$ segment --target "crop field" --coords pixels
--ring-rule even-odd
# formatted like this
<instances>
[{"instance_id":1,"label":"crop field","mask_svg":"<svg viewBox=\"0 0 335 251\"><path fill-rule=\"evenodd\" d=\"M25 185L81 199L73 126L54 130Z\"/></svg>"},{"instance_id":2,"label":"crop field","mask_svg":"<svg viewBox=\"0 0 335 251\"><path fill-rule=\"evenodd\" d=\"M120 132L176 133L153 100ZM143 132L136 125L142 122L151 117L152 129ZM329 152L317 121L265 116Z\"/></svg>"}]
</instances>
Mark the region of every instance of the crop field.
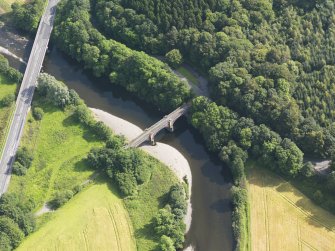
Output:
<instances>
[{"instance_id":1,"label":"crop field","mask_svg":"<svg viewBox=\"0 0 335 251\"><path fill-rule=\"evenodd\" d=\"M94 171L82 160L92 147L99 146L103 144L97 140L92 133L76 122L71 115L71 111L65 111L46 105L41 105L45 113L42 121L36 121L30 116L26 124L24 134L20 145L25 146L34 153L34 159L32 165L25 176L17 176L13 175L8 192L14 192L19 194L25 198L33 198L36 203L36 210L46 202L52 199L54 195L57 191L71 190L76 186L88 180Z\"/></svg>"},{"instance_id":2,"label":"crop field","mask_svg":"<svg viewBox=\"0 0 335 251\"><path fill-rule=\"evenodd\" d=\"M251 219L251 240L252 250L258 251L267 250L283 250L287 251L292 250L323 250L325 251L334 250L335 244L335 216L317 206L290 184L278 176L264 169L253 168L248 171L248 186L250 203Z\"/></svg>"},{"instance_id":3,"label":"crop field","mask_svg":"<svg viewBox=\"0 0 335 251\"><path fill-rule=\"evenodd\" d=\"M127 211L124 206L122 200L117 196L115 191L111 191L112 188L108 187L107 182L103 181L101 183L97 183L90 186L81 192L60 209L56 211L50 220L36 232L27 238L20 246L17 250L19 251L28 250L40 251L57 250L61 251L76 250L98 250L129 251L136 250L136 246L132 226Z\"/></svg>"},{"instance_id":4,"label":"crop field","mask_svg":"<svg viewBox=\"0 0 335 251\"><path fill-rule=\"evenodd\" d=\"M14 108L14 105L13 105L9 107L1 107L0 105L0 156L1 154L2 148L6 135L6 129L9 124L10 117L11 113ZM4 97L9 94L15 94L16 89L17 85L12 83L9 83L6 78L0 75L0 100Z\"/></svg>"}]
</instances>

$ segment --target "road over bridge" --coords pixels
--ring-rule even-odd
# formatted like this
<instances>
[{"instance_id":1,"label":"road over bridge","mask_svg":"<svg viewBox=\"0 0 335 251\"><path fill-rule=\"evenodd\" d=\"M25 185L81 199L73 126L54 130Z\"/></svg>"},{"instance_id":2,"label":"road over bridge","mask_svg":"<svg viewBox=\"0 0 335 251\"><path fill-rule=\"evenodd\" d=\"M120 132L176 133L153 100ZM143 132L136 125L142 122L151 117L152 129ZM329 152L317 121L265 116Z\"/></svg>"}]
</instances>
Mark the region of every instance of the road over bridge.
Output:
<instances>
[{"instance_id":1,"label":"road over bridge","mask_svg":"<svg viewBox=\"0 0 335 251\"><path fill-rule=\"evenodd\" d=\"M174 127L173 126L175 121L182 116L186 114L190 107L190 103L186 103L172 112L168 115L164 116L161 120L156 123L149 128L145 129L144 132L130 142L127 146L128 147L137 147L141 145L143 143L147 141L151 142L151 144L155 145L155 141L154 139L155 135L163 129L167 129L171 131L173 131Z\"/></svg>"},{"instance_id":2,"label":"road over bridge","mask_svg":"<svg viewBox=\"0 0 335 251\"><path fill-rule=\"evenodd\" d=\"M41 19L26 69L16 102L15 112L12 119L4 148L1 156L0 165L0 195L7 191L10 180L12 166L15 156L22 134L27 115L30 108L35 88L37 83L37 79L40 72L47 48L50 37L53 27L53 23L57 4L59 0L50 0Z\"/></svg>"}]
</instances>

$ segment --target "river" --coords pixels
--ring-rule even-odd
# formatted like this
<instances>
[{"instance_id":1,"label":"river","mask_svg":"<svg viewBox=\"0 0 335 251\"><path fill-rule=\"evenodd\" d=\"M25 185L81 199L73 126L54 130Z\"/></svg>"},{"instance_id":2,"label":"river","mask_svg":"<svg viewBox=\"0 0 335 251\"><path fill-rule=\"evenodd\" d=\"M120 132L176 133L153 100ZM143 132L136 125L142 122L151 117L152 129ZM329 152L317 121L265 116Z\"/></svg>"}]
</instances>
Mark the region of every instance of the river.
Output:
<instances>
[{"instance_id":1,"label":"river","mask_svg":"<svg viewBox=\"0 0 335 251\"><path fill-rule=\"evenodd\" d=\"M191 199L193 210L191 227L186 239L187 245L191 245L198 251L224 251L232 250L234 245L232 236L230 194L231 178L227 168L222 166L216 156L207 152L200 136L195 130L188 125L186 119L182 118L176 122L174 133L162 132L157 137L158 141L171 145L180 151L190 163L193 182ZM68 86L76 91L88 106L103 110L128 121L144 129L148 127L160 119L162 115L151 106L144 103L117 86L111 86L106 79L96 79L75 62L62 53L56 47L51 47L51 51L47 54L42 70L65 82ZM31 46L31 42L26 40L15 32L8 32L3 26L0 30L0 46L4 47L27 61ZM20 70L24 70L24 65L16 60L10 59L10 64Z\"/></svg>"}]
</instances>

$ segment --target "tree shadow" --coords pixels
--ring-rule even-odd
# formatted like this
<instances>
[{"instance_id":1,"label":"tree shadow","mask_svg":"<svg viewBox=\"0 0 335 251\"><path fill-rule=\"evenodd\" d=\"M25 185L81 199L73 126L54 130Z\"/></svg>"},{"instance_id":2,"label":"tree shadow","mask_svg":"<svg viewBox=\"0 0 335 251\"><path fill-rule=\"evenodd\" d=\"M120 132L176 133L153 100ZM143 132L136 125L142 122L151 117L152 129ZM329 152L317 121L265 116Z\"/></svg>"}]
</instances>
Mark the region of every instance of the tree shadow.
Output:
<instances>
[{"instance_id":1,"label":"tree shadow","mask_svg":"<svg viewBox=\"0 0 335 251\"><path fill-rule=\"evenodd\" d=\"M218 213L224 213L231 212L231 200L229 199L220 199L211 204L210 207L211 209L216 211Z\"/></svg>"}]
</instances>

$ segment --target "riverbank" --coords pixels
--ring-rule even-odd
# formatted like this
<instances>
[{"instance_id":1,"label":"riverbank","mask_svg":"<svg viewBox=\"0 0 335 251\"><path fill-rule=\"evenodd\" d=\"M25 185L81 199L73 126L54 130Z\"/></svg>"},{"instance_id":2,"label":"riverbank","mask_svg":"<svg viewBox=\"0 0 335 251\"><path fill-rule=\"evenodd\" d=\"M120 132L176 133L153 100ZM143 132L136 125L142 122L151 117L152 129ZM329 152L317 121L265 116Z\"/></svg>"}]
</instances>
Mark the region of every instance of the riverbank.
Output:
<instances>
[{"instance_id":1,"label":"riverbank","mask_svg":"<svg viewBox=\"0 0 335 251\"><path fill-rule=\"evenodd\" d=\"M192 188L192 176L190 167L188 162L184 156L177 150L169 145L158 142L156 146L143 145L140 148L148 153L155 158L159 160L167 166L173 171L180 181L184 183L184 177L186 176L188 183L189 192L188 207L186 216L184 221L186 225L186 232L188 232L190 228L192 219L192 206L190 201ZM117 135L122 135L129 141L133 139L137 136L143 132L143 130L135 125L125 120L106 112L99 109L90 108L94 115L96 119L103 122L114 131Z\"/></svg>"}]
</instances>

